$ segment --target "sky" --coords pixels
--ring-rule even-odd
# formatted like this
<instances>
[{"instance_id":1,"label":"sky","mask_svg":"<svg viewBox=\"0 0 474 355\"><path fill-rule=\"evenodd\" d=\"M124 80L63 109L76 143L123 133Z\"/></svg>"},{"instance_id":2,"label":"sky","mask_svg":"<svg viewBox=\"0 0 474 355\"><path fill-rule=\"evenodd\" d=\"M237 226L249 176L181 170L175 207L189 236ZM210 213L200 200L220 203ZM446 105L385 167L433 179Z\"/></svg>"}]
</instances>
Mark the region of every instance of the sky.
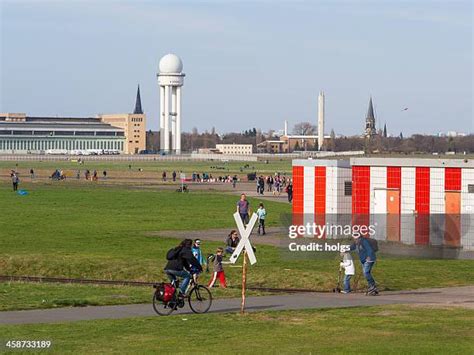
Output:
<instances>
[{"instance_id":1,"label":"sky","mask_svg":"<svg viewBox=\"0 0 474 355\"><path fill-rule=\"evenodd\" d=\"M281 130L286 119L291 127L301 121L317 122L317 94L323 89L326 99L326 133L333 129L337 134L350 135L363 133L369 97L373 96L377 127L386 124L390 135L454 131L474 133L473 98L473 7L471 1L396 1L328 1L49 1L0 0L0 112L24 112L32 116L94 116L100 113L133 112L137 83L141 89L142 104L147 117L147 129L158 130L159 92L156 76L159 60L165 54L174 53L182 57L184 77L182 125L185 132L197 127L200 132L215 127L218 132L238 132L253 128Z\"/></svg>"}]
</instances>

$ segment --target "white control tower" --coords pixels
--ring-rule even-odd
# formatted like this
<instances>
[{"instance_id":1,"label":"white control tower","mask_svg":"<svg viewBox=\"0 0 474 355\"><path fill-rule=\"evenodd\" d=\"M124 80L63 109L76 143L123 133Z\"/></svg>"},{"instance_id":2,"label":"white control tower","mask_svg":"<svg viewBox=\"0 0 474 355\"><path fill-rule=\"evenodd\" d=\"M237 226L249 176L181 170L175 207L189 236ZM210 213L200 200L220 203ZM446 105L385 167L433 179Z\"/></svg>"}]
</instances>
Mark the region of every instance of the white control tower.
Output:
<instances>
[{"instance_id":1,"label":"white control tower","mask_svg":"<svg viewBox=\"0 0 474 355\"><path fill-rule=\"evenodd\" d=\"M184 73L182 73L183 65L181 60L176 54L167 54L159 61L159 71L157 75L160 93L160 149L162 152L180 154L181 152L181 88L184 83ZM171 139L171 147L170 144L170 137Z\"/></svg>"}]
</instances>

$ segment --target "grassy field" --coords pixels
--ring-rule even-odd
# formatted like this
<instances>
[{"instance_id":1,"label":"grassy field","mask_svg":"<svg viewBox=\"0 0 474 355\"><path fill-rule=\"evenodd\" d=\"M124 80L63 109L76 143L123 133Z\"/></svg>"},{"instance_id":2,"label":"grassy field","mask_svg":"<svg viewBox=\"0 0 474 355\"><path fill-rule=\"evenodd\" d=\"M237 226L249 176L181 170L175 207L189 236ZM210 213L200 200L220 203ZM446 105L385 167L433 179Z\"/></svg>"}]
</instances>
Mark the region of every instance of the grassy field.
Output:
<instances>
[{"instance_id":1,"label":"grassy field","mask_svg":"<svg viewBox=\"0 0 474 355\"><path fill-rule=\"evenodd\" d=\"M70 284L42 283L10 282L0 283L0 311L56 308L61 307L80 307L89 306L130 304L139 303L150 303L150 308L154 288L148 287L114 286ZM214 298L221 298L238 297L242 294L239 288L226 289L214 288L212 291ZM249 290L248 295L253 296L266 295L270 293L266 292Z\"/></svg>"},{"instance_id":2,"label":"grassy field","mask_svg":"<svg viewBox=\"0 0 474 355\"><path fill-rule=\"evenodd\" d=\"M134 161L130 162L124 161L92 161L87 159L87 157L83 157L84 164L80 164L76 161L66 160L66 159L54 161L0 161L0 170L4 176L12 169L18 170L23 176L28 176L31 168L37 171L51 171L51 173L56 169L61 169L75 171L88 169L101 171L106 170L110 172L119 172L124 173L130 171L136 171L140 168L149 172L161 173L166 170L169 174L173 171L182 171L188 174L195 172L202 174L204 172L217 176L228 174L244 174L255 172L262 174L272 174L276 172L287 173L291 173L291 160L287 159L281 160L272 160L267 163L265 161L251 162L243 162L195 161L191 160L183 161Z\"/></svg>"},{"instance_id":3,"label":"grassy field","mask_svg":"<svg viewBox=\"0 0 474 355\"><path fill-rule=\"evenodd\" d=\"M180 194L170 191L146 191L134 189L106 187L91 185L76 187L64 185L35 185L28 188L31 193L27 196L19 196L11 192L6 185L0 188L0 226L2 246L0 250L0 275L17 275L151 281L164 280L163 269L166 251L177 244L177 240L153 236L157 231L190 230L203 230L213 228L234 228L232 216L237 197L231 195L206 192L194 192L187 194ZM138 288L45 285L32 284L28 286L13 283L8 286L0 285L1 309L46 308L60 305L103 304L149 302L149 291ZM248 282L250 286L283 287L292 287L329 290L334 286L338 265L337 257L321 260L283 260L277 247L259 246L257 251L258 263L250 269ZM428 287L472 284L472 260L424 260L385 258L381 256L373 273L383 290L392 290ZM287 203L265 202L269 214L267 224L278 227L280 214L289 212L290 207ZM238 286L242 268L227 266L226 272L230 285ZM203 253L214 252L223 242L203 242ZM230 289L224 291L218 290L217 296L235 296L235 290ZM204 273L202 281L207 282L210 276ZM251 202L254 206L257 201L251 198Z\"/></svg>"},{"instance_id":4,"label":"grassy field","mask_svg":"<svg viewBox=\"0 0 474 355\"><path fill-rule=\"evenodd\" d=\"M125 350L130 353L224 353L282 354L307 353L407 354L472 354L474 350L473 328L474 310L456 308L444 309L424 307L396 306L381 306L377 307L319 310L258 312L241 316L237 314L216 314L137 318L117 320L106 320L56 324L0 326L3 341L10 339L21 339L52 340L52 350L57 353L121 353Z\"/></svg>"}]
</instances>

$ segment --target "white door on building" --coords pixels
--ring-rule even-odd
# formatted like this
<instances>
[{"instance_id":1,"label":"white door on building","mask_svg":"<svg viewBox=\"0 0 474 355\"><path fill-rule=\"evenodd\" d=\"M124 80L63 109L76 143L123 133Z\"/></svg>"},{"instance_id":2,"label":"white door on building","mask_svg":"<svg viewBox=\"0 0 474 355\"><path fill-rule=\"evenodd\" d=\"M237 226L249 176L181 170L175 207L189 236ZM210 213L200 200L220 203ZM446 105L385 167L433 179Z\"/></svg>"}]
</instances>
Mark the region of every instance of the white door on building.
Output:
<instances>
[{"instance_id":1,"label":"white door on building","mask_svg":"<svg viewBox=\"0 0 474 355\"><path fill-rule=\"evenodd\" d=\"M387 210L387 201L386 199L387 193L385 189L375 189L374 192L374 214L386 214Z\"/></svg>"},{"instance_id":2,"label":"white door on building","mask_svg":"<svg viewBox=\"0 0 474 355\"><path fill-rule=\"evenodd\" d=\"M374 202L373 206L374 206L371 222L375 227L376 233L375 238L381 240L385 240L387 235L386 230L387 201L387 189L374 189L373 196Z\"/></svg>"}]
</instances>

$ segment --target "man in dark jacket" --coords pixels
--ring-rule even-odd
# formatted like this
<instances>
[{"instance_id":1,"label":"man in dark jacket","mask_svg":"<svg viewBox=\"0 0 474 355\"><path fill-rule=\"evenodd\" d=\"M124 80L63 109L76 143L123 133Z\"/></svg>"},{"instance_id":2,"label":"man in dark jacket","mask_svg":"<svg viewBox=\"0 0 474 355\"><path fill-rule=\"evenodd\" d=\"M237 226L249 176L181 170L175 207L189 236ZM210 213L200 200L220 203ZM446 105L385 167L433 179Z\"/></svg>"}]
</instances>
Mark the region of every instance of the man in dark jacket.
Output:
<instances>
[{"instance_id":1,"label":"man in dark jacket","mask_svg":"<svg viewBox=\"0 0 474 355\"><path fill-rule=\"evenodd\" d=\"M354 236L354 243L350 246L350 250L357 250L359 257L360 261L362 265L364 276L368 283L368 289L367 293L370 295L377 295L378 293L375 280L371 274L371 271L376 261L376 256L375 252L366 237Z\"/></svg>"},{"instance_id":2,"label":"man in dark jacket","mask_svg":"<svg viewBox=\"0 0 474 355\"><path fill-rule=\"evenodd\" d=\"M191 239L186 239L181 242L179 246L174 249L174 257L170 260L167 256L168 262L164 269L165 272L171 281L175 281L177 277L181 277L182 281L180 287L181 294L185 294L189 283L191 278L191 274L190 271L192 266L200 272L202 272L202 267L199 262L194 256L191 249L193 242Z\"/></svg>"}]
</instances>

